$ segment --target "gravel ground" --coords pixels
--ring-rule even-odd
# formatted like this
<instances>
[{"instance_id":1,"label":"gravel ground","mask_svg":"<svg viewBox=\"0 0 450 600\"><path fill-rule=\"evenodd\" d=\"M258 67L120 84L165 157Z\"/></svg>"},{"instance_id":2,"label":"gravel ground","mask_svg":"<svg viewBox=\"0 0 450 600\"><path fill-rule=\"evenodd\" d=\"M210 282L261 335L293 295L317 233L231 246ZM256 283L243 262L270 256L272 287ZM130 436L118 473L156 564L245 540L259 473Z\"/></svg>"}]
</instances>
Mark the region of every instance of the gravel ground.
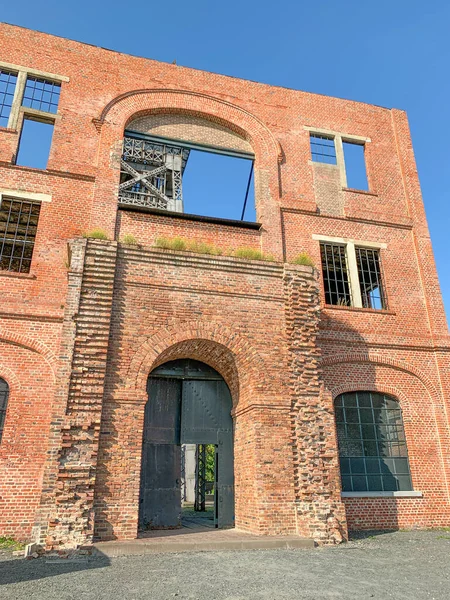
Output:
<instances>
[{"instance_id":1,"label":"gravel ground","mask_svg":"<svg viewBox=\"0 0 450 600\"><path fill-rule=\"evenodd\" d=\"M297 600L352 599L364 600L368 598L418 600L425 599L450 600L450 532L446 531L378 533L366 534L338 547L292 550L241 551L167 554L122 557L111 559L102 556L55 559L42 558L31 560L18 559L5 552L0 555L0 600L73 600L141 600L145 599L154 600L272 600L293 599Z\"/></svg>"}]
</instances>

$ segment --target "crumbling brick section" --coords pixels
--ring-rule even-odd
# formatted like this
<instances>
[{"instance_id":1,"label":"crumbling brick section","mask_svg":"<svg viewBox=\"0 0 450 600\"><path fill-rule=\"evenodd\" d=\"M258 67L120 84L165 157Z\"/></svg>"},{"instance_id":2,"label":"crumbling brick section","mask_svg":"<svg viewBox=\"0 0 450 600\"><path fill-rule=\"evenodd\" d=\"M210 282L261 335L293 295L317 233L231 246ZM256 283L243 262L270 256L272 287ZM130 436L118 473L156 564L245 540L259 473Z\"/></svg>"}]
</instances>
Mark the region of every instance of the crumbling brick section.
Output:
<instances>
[{"instance_id":1,"label":"crumbling brick section","mask_svg":"<svg viewBox=\"0 0 450 600\"><path fill-rule=\"evenodd\" d=\"M293 267L285 264L284 279L287 341L290 359L292 410L291 416L292 420L294 456L294 473L297 513L297 531L299 535L313 538L319 543L338 543L347 538L345 509L340 497L337 444L334 429L332 399L324 393L318 364L320 357L316 341L320 315L317 271L311 272L310 267Z\"/></svg>"},{"instance_id":2,"label":"crumbling brick section","mask_svg":"<svg viewBox=\"0 0 450 600\"><path fill-rule=\"evenodd\" d=\"M40 533L41 540L47 548L76 547L92 539L94 522L93 504L100 426L116 262L117 243L78 239L71 243L71 273L69 277L69 292L64 327L65 339L63 339L61 360L63 364L61 378L66 377L65 398L60 398L60 409L65 402L65 414L53 420L54 434L60 441L59 452L53 453L54 464L49 466L50 485L44 484L43 507L48 506L47 511L41 511L41 526L47 520L49 528L42 527ZM50 497L45 497L45 490L50 488Z\"/></svg>"}]
</instances>

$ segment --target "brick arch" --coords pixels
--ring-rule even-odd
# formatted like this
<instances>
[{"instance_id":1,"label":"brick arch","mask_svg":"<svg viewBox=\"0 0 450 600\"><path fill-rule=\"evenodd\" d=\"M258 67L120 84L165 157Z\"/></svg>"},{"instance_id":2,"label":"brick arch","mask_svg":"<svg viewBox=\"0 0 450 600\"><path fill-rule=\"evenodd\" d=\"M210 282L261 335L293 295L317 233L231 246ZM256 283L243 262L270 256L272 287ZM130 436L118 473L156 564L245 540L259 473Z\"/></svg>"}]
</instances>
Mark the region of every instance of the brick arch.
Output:
<instances>
[{"instance_id":1,"label":"brick arch","mask_svg":"<svg viewBox=\"0 0 450 600\"><path fill-rule=\"evenodd\" d=\"M0 359L0 379L3 379L8 385L10 394L18 391L21 387L20 380L14 371L7 367Z\"/></svg>"},{"instance_id":2,"label":"brick arch","mask_svg":"<svg viewBox=\"0 0 450 600\"><path fill-rule=\"evenodd\" d=\"M282 151L280 145L268 127L259 119L248 111L227 101L202 93L184 90L164 89L138 89L127 92L116 97L107 104L98 118L93 120L96 127L100 130L105 122L119 126L122 132L131 120L153 112L179 112L189 113L218 123L245 137L254 148L261 161L269 159L281 162L282 158Z\"/></svg>"},{"instance_id":3,"label":"brick arch","mask_svg":"<svg viewBox=\"0 0 450 600\"><path fill-rule=\"evenodd\" d=\"M406 373L420 380L429 394L431 399L438 402L440 399L440 394L432 380L425 373L413 366L405 362L370 352L365 353L361 352L353 352L333 355L322 358L321 367L327 367L344 363L358 363L373 364L392 368Z\"/></svg>"},{"instance_id":4,"label":"brick arch","mask_svg":"<svg viewBox=\"0 0 450 600\"><path fill-rule=\"evenodd\" d=\"M0 341L17 345L21 347L38 353L49 365L54 379L56 370L57 358L46 345L41 342L22 334L19 334L0 327Z\"/></svg>"},{"instance_id":5,"label":"brick arch","mask_svg":"<svg viewBox=\"0 0 450 600\"><path fill-rule=\"evenodd\" d=\"M158 331L143 343L132 358L127 377L130 387L140 395L146 397L146 385L148 376L153 369L166 362L180 358L190 358L204 362L219 372L223 377L230 389L234 406L247 395L250 389L255 386L265 385L265 375L266 371L263 361L256 351L247 342L234 332L221 325L192 321L183 323Z\"/></svg>"}]
</instances>

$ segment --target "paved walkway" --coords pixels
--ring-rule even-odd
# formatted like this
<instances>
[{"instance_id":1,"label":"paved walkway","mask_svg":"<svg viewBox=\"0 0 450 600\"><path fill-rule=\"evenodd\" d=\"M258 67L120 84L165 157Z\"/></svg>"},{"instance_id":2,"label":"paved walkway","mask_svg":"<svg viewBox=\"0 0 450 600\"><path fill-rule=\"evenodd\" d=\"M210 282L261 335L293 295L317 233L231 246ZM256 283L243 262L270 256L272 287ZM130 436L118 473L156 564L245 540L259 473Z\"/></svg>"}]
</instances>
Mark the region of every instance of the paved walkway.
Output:
<instances>
[{"instance_id":1,"label":"paved walkway","mask_svg":"<svg viewBox=\"0 0 450 600\"><path fill-rule=\"evenodd\" d=\"M337 547L332 547L291 550L188 552L177 554L153 554L112 558L102 555L55 560L45 557L33 560L16 559L0 552L0 600L251 600L450 600L450 531L418 531L368 535Z\"/></svg>"},{"instance_id":2,"label":"paved walkway","mask_svg":"<svg viewBox=\"0 0 450 600\"><path fill-rule=\"evenodd\" d=\"M102 542L95 544L95 548L105 556L112 557L172 552L235 550L314 548L314 541L296 536L258 536L234 529L220 530L196 526L198 527L164 530L150 531L137 540Z\"/></svg>"}]
</instances>

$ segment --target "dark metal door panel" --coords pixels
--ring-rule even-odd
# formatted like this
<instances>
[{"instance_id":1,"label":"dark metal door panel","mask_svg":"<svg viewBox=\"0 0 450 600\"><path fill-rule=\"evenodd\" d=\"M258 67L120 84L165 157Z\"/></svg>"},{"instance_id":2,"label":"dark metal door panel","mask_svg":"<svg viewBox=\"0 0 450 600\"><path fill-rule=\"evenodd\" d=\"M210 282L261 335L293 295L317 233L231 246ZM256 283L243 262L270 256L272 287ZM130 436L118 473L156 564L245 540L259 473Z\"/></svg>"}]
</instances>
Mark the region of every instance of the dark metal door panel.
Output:
<instances>
[{"instance_id":1,"label":"dark metal door panel","mask_svg":"<svg viewBox=\"0 0 450 600\"><path fill-rule=\"evenodd\" d=\"M150 379L147 386L148 395L149 399L145 407L144 426L144 441L155 443L180 443L181 396L181 381L176 379Z\"/></svg>"},{"instance_id":2,"label":"dark metal door panel","mask_svg":"<svg viewBox=\"0 0 450 600\"><path fill-rule=\"evenodd\" d=\"M234 527L234 470L233 447L233 436L232 431L222 431L218 433L218 443L216 453L216 522L218 528L225 528Z\"/></svg>"},{"instance_id":3,"label":"dark metal door panel","mask_svg":"<svg viewBox=\"0 0 450 600\"><path fill-rule=\"evenodd\" d=\"M181 423L181 443L211 444L218 444L218 431L232 430L231 406L231 397L225 381L191 380L184 380L183 385L182 418Z\"/></svg>"},{"instance_id":4,"label":"dark metal door panel","mask_svg":"<svg viewBox=\"0 0 450 600\"><path fill-rule=\"evenodd\" d=\"M181 446L173 444L158 444L144 443L142 468L140 526L142 529L179 527L181 522Z\"/></svg>"},{"instance_id":5,"label":"dark metal door panel","mask_svg":"<svg viewBox=\"0 0 450 600\"><path fill-rule=\"evenodd\" d=\"M139 525L141 529L177 527L181 522L181 449L180 444L181 382L177 380L165 379L150 379L148 385L149 399L145 407L143 448L141 478Z\"/></svg>"}]
</instances>

